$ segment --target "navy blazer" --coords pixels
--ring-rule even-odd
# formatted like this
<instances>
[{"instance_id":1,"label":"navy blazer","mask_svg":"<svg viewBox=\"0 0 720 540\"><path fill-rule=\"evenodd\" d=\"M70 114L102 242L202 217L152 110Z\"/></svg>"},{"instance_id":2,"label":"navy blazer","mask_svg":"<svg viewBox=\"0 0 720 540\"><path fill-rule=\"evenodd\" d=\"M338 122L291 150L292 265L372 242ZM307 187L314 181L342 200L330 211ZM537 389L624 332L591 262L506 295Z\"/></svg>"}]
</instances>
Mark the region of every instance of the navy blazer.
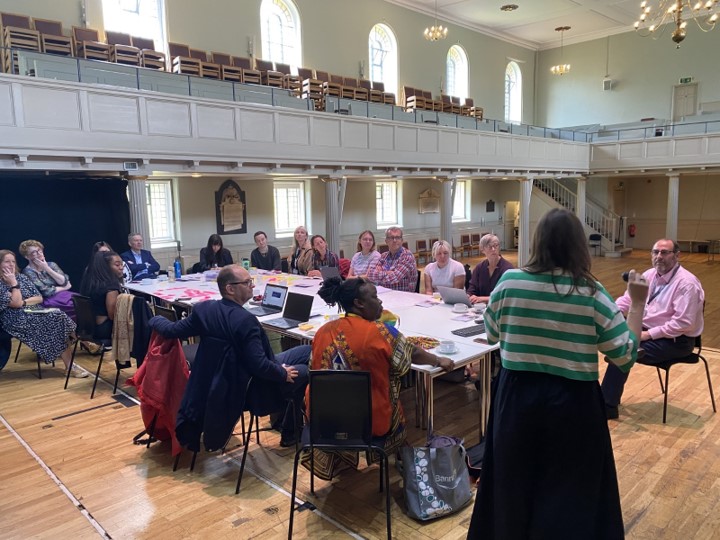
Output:
<instances>
[{"instance_id":1,"label":"navy blazer","mask_svg":"<svg viewBox=\"0 0 720 540\"><path fill-rule=\"evenodd\" d=\"M150 327L165 337L182 339L198 335L201 339L176 422L176 435L179 442L191 451L199 451L201 433L207 450L212 451L222 448L232 434L234 428L246 406L247 390L251 377L270 382L283 383L287 380L287 371L276 361L266 334L257 319L240 305L230 300L224 299L219 301L207 301L197 304L188 318L175 322L156 316L150 320ZM279 390L276 395L265 395L261 404L254 403L253 410L262 415L282 409L283 398Z\"/></svg>"},{"instance_id":2,"label":"navy blazer","mask_svg":"<svg viewBox=\"0 0 720 540\"><path fill-rule=\"evenodd\" d=\"M126 262L132 274L132 279L147 278L152 278L156 277L160 269L160 265L153 257L150 251L142 249L141 252L141 257L142 263L138 264L136 261L134 254L131 250L124 252L120 255L121 259Z\"/></svg>"}]
</instances>

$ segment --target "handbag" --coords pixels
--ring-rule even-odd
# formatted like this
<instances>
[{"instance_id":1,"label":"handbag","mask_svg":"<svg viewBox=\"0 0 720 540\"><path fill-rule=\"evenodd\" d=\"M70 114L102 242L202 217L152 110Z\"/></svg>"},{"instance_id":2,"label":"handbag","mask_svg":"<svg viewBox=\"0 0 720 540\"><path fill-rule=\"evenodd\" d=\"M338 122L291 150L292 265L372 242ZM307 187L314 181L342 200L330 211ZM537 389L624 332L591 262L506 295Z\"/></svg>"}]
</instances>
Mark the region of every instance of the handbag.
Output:
<instances>
[{"instance_id":1,"label":"handbag","mask_svg":"<svg viewBox=\"0 0 720 540\"><path fill-rule=\"evenodd\" d=\"M460 443L446 446L436 447L405 447L400 449L403 465L402 471L407 514L414 519L425 521L455 513L469 503L472 497L464 447Z\"/></svg>"}]
</instances>

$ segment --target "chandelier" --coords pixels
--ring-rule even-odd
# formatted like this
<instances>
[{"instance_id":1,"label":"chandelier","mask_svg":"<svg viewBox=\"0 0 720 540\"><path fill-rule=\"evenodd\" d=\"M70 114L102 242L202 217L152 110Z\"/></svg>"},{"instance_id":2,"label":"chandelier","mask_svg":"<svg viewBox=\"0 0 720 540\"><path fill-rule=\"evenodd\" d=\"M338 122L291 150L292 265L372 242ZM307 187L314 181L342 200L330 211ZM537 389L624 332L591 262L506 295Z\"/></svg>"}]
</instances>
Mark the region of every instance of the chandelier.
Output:
<instances>
[{"instance_id":1,"label":"chandelier","mask_svg":"<svg viewBox=\"0 0 720 540\"><path fill-rule=\"evenodd\" d=\"M561 40L560 55L561 63L557 65L551 66L551 73L554 75L563 75L569 73L571 68L570 64L562 63L564 55L563 56L564 43L563 39L564 35L564 32L572 28L569 26L562 26L555 28L555 31L561 33Z\"/></svg>"},{"instance_id":2,"label":"chandelier","mask_svg":"<svg viewBox=\"0 0 720 540\"><path fill-rule=\"evenodd\" d=\"M635 22L634 28L642 37L662 35L666 27L666 23L673 23L675 28L671 35L672 41L676 43L678 48L686 36L686 29L688 20L693 19L701 31L708 32L713 29L720 16L720 0L658 0L654 2L650 0L643 0L640 5L641 10L639 20Z\"/></svg>"},{"instance_id":3,"label":"chandelier","mask_svg":"<svg viewBox=\"0 0 720 540\"><path fill-rule=\"evenodd\" d=\"M423 34L426 40L434 42L446 38L448 34L448 28L443 26L438 23L437 16L437 0L435 0L435 24L425 29Z\"/></svg>"}]
</instances>

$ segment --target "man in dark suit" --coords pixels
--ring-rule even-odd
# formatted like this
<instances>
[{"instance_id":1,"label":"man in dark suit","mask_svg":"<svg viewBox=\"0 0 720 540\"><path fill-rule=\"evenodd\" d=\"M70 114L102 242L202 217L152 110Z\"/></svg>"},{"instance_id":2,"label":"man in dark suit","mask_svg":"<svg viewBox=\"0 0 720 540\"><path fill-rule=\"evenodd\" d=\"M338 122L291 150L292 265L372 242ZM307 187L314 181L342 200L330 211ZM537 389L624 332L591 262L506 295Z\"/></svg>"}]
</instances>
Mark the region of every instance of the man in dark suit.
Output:
<instances>
[{"instance_id":1,"label":"man in dark suit","mask_svg":"<svg viewBox=\"0 0 720 540\"><path fill-rule=\"evenodd\" d=\"M131 249L121 254L122 260L126 262L132 274L132 279L135 280L146 278L156 278L161 266L153 257L149 250L143 250L143 236L137 233L131 233L128 237L128 243Z\"/></svg>"},{"instance_id":2,"label":"man in dark suit","mask_svg":"<svg viewBox=\"0 0 720 540\"><path fill-rule=\"evenodd\" d=\"M281 447L295 445L295 421L300 427L303 398L308 379L308 364L311 348L306 345L296 347L275 356L266 334L256 317L242 307L252 296L254 284L250 274L241 265L230 265L222 268L216 280L223 300L201 302L195 306L189 317L174 323L162 317L155 317L150 320L151 328L167 338L183 338L200 335L200 343L176 423L176 435L181 444L191 450L198 451L201 433L207 450L216 450L223 447L244 410L250 410L258 416L284 411L287 398L295 402L296 417L287 414L282 423Z\"/></svg>"}]
</instances>

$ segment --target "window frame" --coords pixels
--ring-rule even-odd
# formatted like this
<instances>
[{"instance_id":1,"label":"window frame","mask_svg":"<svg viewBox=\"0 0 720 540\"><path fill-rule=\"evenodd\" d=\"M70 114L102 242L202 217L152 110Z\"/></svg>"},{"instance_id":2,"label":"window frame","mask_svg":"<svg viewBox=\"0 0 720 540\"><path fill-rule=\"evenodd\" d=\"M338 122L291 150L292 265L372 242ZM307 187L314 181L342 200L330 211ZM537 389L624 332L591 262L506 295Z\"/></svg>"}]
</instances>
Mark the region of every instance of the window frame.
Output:
<instances>
[{"instance_id":1,"label":"window frame","mask_svg":"<svg viewBox=\"0 0 720 540\"><path fill-rule=\"evenodd\" d=\"M453 223L462 222L467 222L471 221L471 180L456 180L456 185L455 196L453 202L453 210L451 220ZM456 215L455 212L458 206L462 207L463 211L462 215ZM458 195L460 195L462 199L460 202Z\"/></svg>"},{"instance_id":2,"label":"window frame","mask_svg":"<svg viewBox=\"0 0 720 540\"><path fill-rule=\"evenodd\" d=\"M522 73L519 65L516 61L512 60L506 65L504 80L504 118L506 123L517 124L522 124Z\"/></svg>"},{"instance_id":3,"label":"window frame","mask_svg":"<svg viewBox=\"0 0 720 540\"><path fill-rule=\"evenodd\" d=\"M152 248L162 247L176 244L178 227L176 221L175 192L174 182L169 179L154 179L145 181L146 197L146 208L148 220L149 242ZM156 217L160 212L164 212L167 217L167 232L170 234L163 236L157 236L154 234L160 226L156 224ZM162 186L165 193L164 197L165 201L161 208L153 203L154 197L152 196L153 186Z\"/></svg>"},{"instance_id":4,"label":"window frame","mask_svg":"<svg viewBox=\"0 0 720 540\"><path fill-rule=\"evenodd\" d=\"M401 218L402 214L402 183L398 180L379 180L375 182L376 221L376 226L378 230L382 230L394 226L402 227L402 222ZM380 199L384 201L384 197L378 197L378 188L384 186L391 187L394 200L393 208L394 216L389 216L388 219L382 220L380 215L378 206Z\"/></svg>"},{"instance_id":5,"label":"window frame","mask_svg":"<svg viewBox=\"0 0 720 540\"><path fill-rule=\"evenodd\" d=\"M469 94L469 63L467 53L463 47L458 44L449 47L446 59L446 94L451 96L458 97L463 101Z\"/></svg>"},{"instance_id":6,"label":"window frame","mask_svg":"<svg viewBox=\"0 0 720 540\"><path fill-rule=\"evenodd\" d=\"M133 12L123 8L123 0L101 0L101 7L103 18L103 25L105 30L123 32L140 37L152 39L156 50L167 53L166 9L165 0L136 0L138 8L135 15L126 15ZM153 24L154 30L149 30L150 25L139 22L145 16L140 14L145 12L150 4L156 4L157 23ZM132 32L128 32L128 28L133 28ZM117 9L110 5L117 4Z\"/></svg>"},{"instance_id":7,"label":"window frame","mask_svg":"<svg viewBox=\"0 0 720 540\"><path fill-rule=\"evenodd\" d=\"M293 70L302 65L302 55L301 22L298 8L292 0L263 0L260 7L261 48L262 52L262 58L269 61L284 63L290 65ZM271 17L277 18L280 27L272 28ZM279 43L274 42L279 37Z\"/></svg>"},{"instance_id":8,"label":"window frame","mask_svg":"<svg viewBox=\"0 0 720 540\"><path fill-rule=\"evenodd\" d=\"M295 228L299 225L306 223L307 209L308 206L306 192L306 186L304 181L277 180L273 182L273 220L275 231L275 238L284 238L293 237ZM296 189L299 194L299 207L297 210L298 218L293 218L289 211L290 203L286 197L287 210L278 211L278 196L277 192L278 188L291 189ZM280 227L281 223L278 221L278 217L282 215L282 212L287 212L287 227Z\"/></svg>"},{"instance_id":9,"label":"window frame","mask_svg":"<svg viewBox=\"0 0 720 540\"><path fill-rule=\"evenodd\" d=\"M398 91L398 43L395 33L390 26L385 23L378 23L372 26L368 36L368 69L367 76L369 80L384 83L385 91L397 95ZM376 51L384 54L382 59L378 63L374 57ZM385 48L376 48L374 45L380 41Z\"/></svg>"}]
</instances>

